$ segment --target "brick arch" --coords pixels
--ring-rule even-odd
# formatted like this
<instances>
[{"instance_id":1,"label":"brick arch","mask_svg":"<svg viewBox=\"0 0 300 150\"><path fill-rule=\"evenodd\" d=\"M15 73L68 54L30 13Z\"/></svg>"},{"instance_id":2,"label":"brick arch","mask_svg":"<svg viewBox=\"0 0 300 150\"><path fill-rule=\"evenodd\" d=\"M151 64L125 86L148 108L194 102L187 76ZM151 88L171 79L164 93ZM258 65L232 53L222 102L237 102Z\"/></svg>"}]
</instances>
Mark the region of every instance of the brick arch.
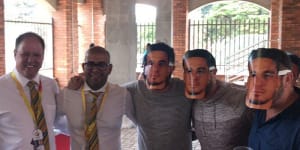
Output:
<instances>
[{"instance_id":1,"label":"brick arch","mask_svg":"<svg viewBox=\"0 0 300 150\"><path fill-rule=\"evenodd\" d=\"M156 7L157 7L157 6L160 2L160 0L136 0L136 3L150 5Z\"/></svg>"},{"instance_id":2,"label":"brick arch","mask_svg":"<svg viewBox=\"0 0 300 150\"><path fill-rule=\"evenodd\" d=\"M157 12L158 7L157 9L157 4L155 2L151 1L147 1L147 2L142 0L141 2L141 0L137 0L136 3L137 4L139 4L151 6L155 8Z\"/></svg>"},{"instance_id":3,"label":"brick arch","mask_svg":"<svg viewBox=\"0 0 300 150\"><path fill-rule=\"evenodd\" d=\"M209 3L221 1L219 0L189 0L189 11L191 11L199 7ZM269 10L270 10L271 6L271 1L269 0L243 0L245 1L254 3L263 7Z\"/></svg>"}]
</instances>

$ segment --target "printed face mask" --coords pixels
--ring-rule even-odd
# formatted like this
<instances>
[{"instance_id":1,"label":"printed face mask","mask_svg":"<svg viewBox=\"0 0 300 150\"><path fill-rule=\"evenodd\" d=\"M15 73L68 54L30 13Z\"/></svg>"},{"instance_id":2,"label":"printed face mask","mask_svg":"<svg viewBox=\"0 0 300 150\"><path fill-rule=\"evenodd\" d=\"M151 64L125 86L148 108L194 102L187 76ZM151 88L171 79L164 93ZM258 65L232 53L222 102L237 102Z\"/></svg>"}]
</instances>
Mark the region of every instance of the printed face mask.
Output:
<instances>
[{"instance_id":1,"label":"printed face mask","mask_svg":"<svg viewBox=\"0 0 300 150\"><path fill-rule=\"evenodd\" d=\"M161 90L167 87L168 81L170 76L172 72L172 64L170 64L166 53L162 51L151 51L147 56L147 62L144 67L144 74L146 78L146 80L147 88L151 90Z\"/></svg>"},{"instance_id":2,"label":"printed face mask","mask_svg":"<svg viewBox=\"0 0 300 150\"><path fill-rule=\"evenodd\" d=\"M249 65L249 75L247 83L247 89L246 102L245 100L246 105L250 108L258 109L262 109L266 110L271 108L273 102L279 97L282 92L282 86L280 76L289 73L285 70L281 71L278 72L275 64L271 59L267 58L255 58Z\"/></svg>"},{"instance_id":3,"label":"printed face mask","mask_svg":"<svg viewBox=\"0 0 300 150\"><path fill-rule=\"evenodd\" d=\"M210 81L210 70L208 69L216 69L214 68L209 68L205 59L201 57L190 57L184 61L184 71L185 91L185 96L190 99L200 100L204 98L205 98L207 90L206 92L206 90L208 85Z\"/></svg>"}]
</instances>

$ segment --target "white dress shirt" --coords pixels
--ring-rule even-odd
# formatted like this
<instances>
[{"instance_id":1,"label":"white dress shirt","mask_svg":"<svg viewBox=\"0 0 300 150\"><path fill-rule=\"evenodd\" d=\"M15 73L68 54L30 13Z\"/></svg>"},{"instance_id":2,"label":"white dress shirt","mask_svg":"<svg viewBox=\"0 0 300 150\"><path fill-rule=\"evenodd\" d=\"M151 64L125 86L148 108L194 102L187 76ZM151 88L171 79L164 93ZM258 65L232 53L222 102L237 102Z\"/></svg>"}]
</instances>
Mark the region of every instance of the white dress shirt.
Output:
<instances>
[{"instance_id":1,"label":"white dress shirt","mask_svg":"<svg viewBox=\"0 0 300 150\"><path fill-rule=\"evenodd\" d=\"M131 114L132 108L131 103L131 99L130 95L126 89L114 84L106 83L102 89L97 90L97 92L102 91L103 93L108 85L109 87L107 92L106 100L102 100L103 106L97 113L96 121L97 127L97 131L99 143L99 150L121 150L121 142L120 138L122 119L122 117L125 113L131 120L132 118ZM85 123L85 113L83 107L82 95L81 94L82 89L78 90L77 91L64 88L64 94L63 109L67 117L69 125L69 130L71 138L71 144L72 150L85 150L85 133L84 129ZM86 101L87 101L93 97L87 92L91 89L85 84L83 88ZM97 100L102 99L101 95Z\"/></svg>"},{"instance_id":2,"label":"white dress shirt","mask_svg":"<svg viewBox=\"0 0 300 150\"><path fill-rule=\"evenodd\" d=\"M12 79L11 74L7 74L0 77L0 150L33 150L33 144L31 146L32 134L35 128L35 124L31 115L24 101L17 88L15 81ZM39 84L41 80L42 88L42 104L47 125L48 130L49 142L51 150L55 150L56 149L53 129L56 112L56 97L59 93L59 89L55 81L55 80L49 78L41 75L37 75L34 79ZM30 96L29 89L26 84L29 80L20 74L15 69L14 72L16 78L21 85L30 103Z\"/></svg>"}]
</instances>

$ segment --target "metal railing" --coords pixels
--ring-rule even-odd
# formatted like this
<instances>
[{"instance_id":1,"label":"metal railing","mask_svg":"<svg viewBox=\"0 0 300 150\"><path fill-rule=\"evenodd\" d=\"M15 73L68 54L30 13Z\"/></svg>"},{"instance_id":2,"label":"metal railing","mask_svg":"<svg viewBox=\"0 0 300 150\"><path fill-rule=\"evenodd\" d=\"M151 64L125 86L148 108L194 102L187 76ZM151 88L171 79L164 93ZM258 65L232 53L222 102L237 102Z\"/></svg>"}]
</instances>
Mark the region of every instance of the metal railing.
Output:
<instances>
[{"instance_id":1,"label":"metal railing","mask_svg":"<svg viewBox=\"0 0 300 150\"><path fill-rule=\"evenodd\" d=\"M216 59L217 66L219 75L226 75L230 73L228 67L230 68L228 61L228 58L235 58L239 57L239 53L244 50L262 41L268 41L269 37L270 27L269 29L270 19L256 19L234 20L229 19L223 20L218 19L212 20L207 20L203 19L201 20L189 20L189 49L206 49L211 52ZM237 59L233 62L236 64L229 64L232 65L237 65L241 63L242 59ZM269 45L264 45L265 48Z\"/></svg>"},{"instance_id":2,"label":"metal railing","mask_svg":"<svg viewBox=\"0 0 300 150\"><path fill-rule=\"evenodd\" d=\"M240 76L247 68L245 65L250 50L255 48L262 47L268 47L269 45L270 20L268 19L255 19L233 20L228 19L224 20L215 19L217 20L189 20L189 49L206 49L211 52L216 59L217 66L219 75L225 75L225 79L230 82L234 82L236 79L241 80ZM141 69L142 58L146 47L147 43L151 43L155 42L155 23L151 22L146 23L137 23L137 40L138 45L137 58L137 68Z\"/></svg>"},{"instance_id":3,"label":"metal railing","mask_svg":"<svg viewBox=\"0 0 300 150\"><path fill-rule=\"evenodd\" d=\"M237 80L245 80L245 78L243 77L247 76L247 72L248 56L251 51L258 48L265 47L265 48L269 47L269 40L263 40L250 46L244 49L239 50L238 52L226 58L226 69L225 80L229 82L233 82Z\"/></svg>"},{"instance_id":4,"label":"metal railing","mask_svg":"<svg viewBox=\"0 0 300 150\"><path fill-rule=\"evenodd\" d=\"M155 35L156 30L156 26L155 22L145 22L141 23L137 23L137 72L141 72L140 71L142 64L142 58L144 53L146 49L146 45L149 43L154 43L155 41L156 33Z\"/></svg>"}]
</instances>

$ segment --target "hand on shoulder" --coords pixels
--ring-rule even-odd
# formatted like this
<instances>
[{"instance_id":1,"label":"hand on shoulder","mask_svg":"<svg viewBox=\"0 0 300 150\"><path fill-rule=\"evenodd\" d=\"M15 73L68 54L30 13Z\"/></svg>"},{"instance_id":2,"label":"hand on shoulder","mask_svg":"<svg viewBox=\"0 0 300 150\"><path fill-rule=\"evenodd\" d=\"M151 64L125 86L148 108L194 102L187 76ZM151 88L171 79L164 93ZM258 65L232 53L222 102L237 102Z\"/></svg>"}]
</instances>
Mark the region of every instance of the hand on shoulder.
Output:
<instances>
[{"instance_id":1,"label":"hand on shoulder","mask_svg":"<svg viewBox=\"0 0 300 150\"><path fill-rule=\"evenodd\" d=\"M80 89L80 88L84 83L84 77L83 73L80 73L82 74L76 75L72 77L71 78L68 82L67 88L72 90L76 90Z\"/></svg>"}]
</instances>

